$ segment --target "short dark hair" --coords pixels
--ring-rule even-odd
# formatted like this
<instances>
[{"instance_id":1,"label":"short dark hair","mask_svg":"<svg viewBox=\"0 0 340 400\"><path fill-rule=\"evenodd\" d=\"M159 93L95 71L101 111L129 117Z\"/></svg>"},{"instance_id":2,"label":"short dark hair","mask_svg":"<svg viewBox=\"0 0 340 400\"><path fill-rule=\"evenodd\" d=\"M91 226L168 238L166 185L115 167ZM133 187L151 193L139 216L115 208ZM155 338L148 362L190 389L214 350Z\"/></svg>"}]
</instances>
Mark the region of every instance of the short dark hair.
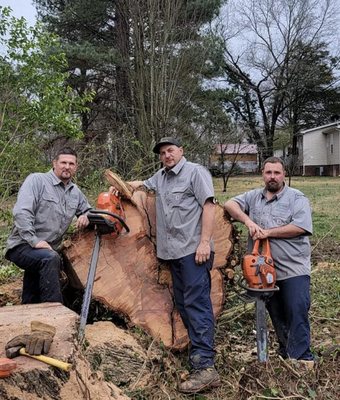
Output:
<instances>
[{"instance_id":1,"label":"short dark hair","mask_svg":"<svg viewBox=\"0 0 340 400\"><path fill-rule=\"evenodd\" d=\"M64 147L60 149L56 152L56 153L53 159L54 160L58 160L59 156L62 155L72 155L76 157L77 159L77 154L75 150L73 148L69 147Z\"/></svg>"},{"instance_id":2,"label":"short dark hair","mask_svg":"<svg viewBox=\"0 0 340 400\"><path fill-rule=\"evenodd\" d=\"M272 157L268 157L268 158L264 160L263 164L262 169L263 170L266 164L269 163L280 163L282 165L283 169L284 170L285 170L285 166L284 162L281 158L273 156Z\"/></svg>"}]
</instances>

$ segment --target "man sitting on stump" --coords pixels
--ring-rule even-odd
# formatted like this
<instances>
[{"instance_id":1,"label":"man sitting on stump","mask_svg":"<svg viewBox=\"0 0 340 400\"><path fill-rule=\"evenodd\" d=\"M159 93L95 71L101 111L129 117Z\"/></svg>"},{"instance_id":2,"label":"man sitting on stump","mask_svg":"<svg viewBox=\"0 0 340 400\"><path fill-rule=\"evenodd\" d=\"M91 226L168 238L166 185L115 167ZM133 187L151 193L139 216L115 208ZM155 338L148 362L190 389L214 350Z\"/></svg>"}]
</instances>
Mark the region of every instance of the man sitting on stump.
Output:
<instances>
[{"instance_id":1,"label":"man sitting on stump","mask_svg":"<svg viewBox=\"0 0 340 400\"><path fill-rule=\"evenodd\" d=\"M17 201L13 210L14 226L8 239L5 257L24 270L22 304L49 302L63 302L60 284L60 276L62 261L58 252L63 236L72 222L73 218L77 216L76 228L80 229L85 228L89 223L86 213L91 207L85 196L72 181L77 169L77 154L73 149L66 147L57 152L53 160L53 169L46 173L33 173L26 178L19 191Z\"/></svg>"}]
</instances>

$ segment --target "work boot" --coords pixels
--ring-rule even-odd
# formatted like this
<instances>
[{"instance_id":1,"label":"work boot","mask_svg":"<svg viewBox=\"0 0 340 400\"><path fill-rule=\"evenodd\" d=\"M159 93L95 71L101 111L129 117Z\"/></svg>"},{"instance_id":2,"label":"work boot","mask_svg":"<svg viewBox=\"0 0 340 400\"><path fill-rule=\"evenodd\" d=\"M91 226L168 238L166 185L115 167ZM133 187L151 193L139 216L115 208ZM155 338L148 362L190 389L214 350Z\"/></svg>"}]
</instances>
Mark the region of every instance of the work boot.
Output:
<instances>
[{"instance_id":1,"label":"work boot","mask_svg":"<svg viewBox=\"0 0 340 400\"><path fill-rule=\"evenodd\" d=\"M315 363L313 360L297 360L297 363L300 369L311 370L313 370Z\"/></svg>"},{"instance_id":2,"label":"work boot","mask_svg":"<svg viewBox=\"0 0 340 400\"><path fill-rule=\"evenodd\" d=\"M197 393L206 389L220 386L220 379L218 373L214 367L210 367L204 369L194 370L186 381L179 383L178 390L183 393L187 393L189 394L193 393Z\"/></svg>"},{"instance_id":3,"label":"work boot","mask_svg":"<svg viewBox=\"0 0 340 400\"><path fill-rule=\"evenodd\" d=\"M287 361L300 373L306 373L312 371L313 371L315 364L314 360L304 360L288 359Z\"/></svg>"}]
</instances>

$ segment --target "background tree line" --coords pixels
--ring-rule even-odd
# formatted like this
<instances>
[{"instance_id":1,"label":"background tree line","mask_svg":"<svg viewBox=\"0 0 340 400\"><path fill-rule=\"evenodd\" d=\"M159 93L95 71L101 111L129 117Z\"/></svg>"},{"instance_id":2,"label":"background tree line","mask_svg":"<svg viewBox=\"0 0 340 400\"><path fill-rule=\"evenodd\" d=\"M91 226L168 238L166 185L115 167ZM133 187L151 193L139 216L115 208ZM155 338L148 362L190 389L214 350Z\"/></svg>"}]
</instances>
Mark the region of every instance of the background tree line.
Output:
<instances>
[{"instance_id":1,"label":"background tree line","mask_svg":"<svg viewBox=\"0 0 340 400\"><path fill-rule=\"evenodd\" d=\"M340 115L338 75L339 60L334 42L338 20L335 0L260 0L256 1L192 0L102 0L98 2L87 0L34 0L42 26L28 29L23 20L10 19L8 11L1 10L1 39L10 51L1 57L2 102L1 149L1 190L14 190L3 184L7 177L15 176L19 182L29 172L45 166L54 147L62 143L75 142L82 156L80 176L84 185L90 187L99 180L104 168L113 168L126 179L146 177L159 167L158 161L152 152L153 145L161 136L176 135L182 137L188 158L208 164L210 155L215 146L224 143L240 143L244 139L257 144L262 159L270 155L278 144L290 147L291 154L296 154L296 138L301 129L329 122L332 115Z\"/></svg>"}]
</instances>

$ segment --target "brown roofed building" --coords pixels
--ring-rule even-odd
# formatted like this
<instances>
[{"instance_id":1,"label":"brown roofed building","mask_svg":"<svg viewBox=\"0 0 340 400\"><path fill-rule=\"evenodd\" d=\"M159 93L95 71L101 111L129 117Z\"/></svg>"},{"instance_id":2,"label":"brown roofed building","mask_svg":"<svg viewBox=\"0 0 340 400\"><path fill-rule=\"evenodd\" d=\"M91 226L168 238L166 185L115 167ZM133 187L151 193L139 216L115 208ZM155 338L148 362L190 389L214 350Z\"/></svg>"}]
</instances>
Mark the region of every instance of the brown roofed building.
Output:
<instances>
[{"instance_id":1,"label":"brown roofed building","mask_svg":"<svg viewBox=\"0 0 340 400\"><path fill-rule=\"evenodd\" d=\"M258 169L258 152L256 144L251 144L244 142L236 144L220 144L216 145L213 153L210 158L210 169L213 175L217 175L222 172L222 161L223 159L225 173L235 164L238 172L243 173L256 173Z\"/></svg>"}]
</instances>

